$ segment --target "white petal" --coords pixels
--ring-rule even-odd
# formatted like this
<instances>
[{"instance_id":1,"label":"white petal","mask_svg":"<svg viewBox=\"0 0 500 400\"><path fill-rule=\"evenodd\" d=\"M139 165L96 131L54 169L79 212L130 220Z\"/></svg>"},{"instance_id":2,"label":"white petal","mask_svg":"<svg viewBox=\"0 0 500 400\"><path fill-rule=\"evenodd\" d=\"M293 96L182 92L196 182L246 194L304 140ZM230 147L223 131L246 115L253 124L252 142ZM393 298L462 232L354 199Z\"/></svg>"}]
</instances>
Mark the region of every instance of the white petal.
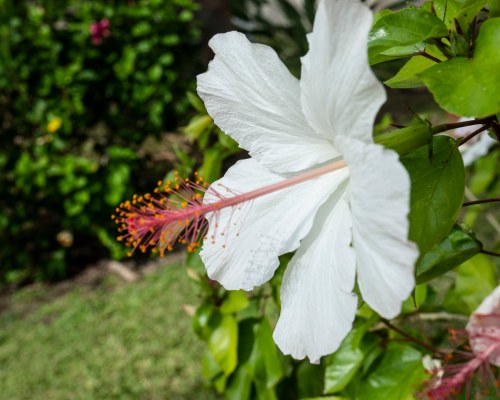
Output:
<instances>
[{"instance_id":1,"label":"white petal","mask_svg":"<svg viewBox=\"0 0 500 400\"><path fill-rule=\"evenodd\" d=\"M316 212L332 191L347 178L347 168L326 175L256 199L240 206L221 210L216 215L208 216L211 221L208 234L200 254L210 278L218 281L228 290L240 289L250 290L270 279L279 265L278 256L296 249L302 239L310 229ZM229 169L225 176L210 187L229 198L236 193L242 193L284 180L282 176L272 173L252 159L248 159L239 162ZM218 202L209 188L204 200L205 203Z\"/></svg>"},{"instance_id":2,"label":"white petal","mask_svg":"<svg viewBox=\"0 0 500 400\"><path fill-rule=\"evenodd\" d=\"M267 46L250 43L242 33L233 32L213 36L209 44L217 56L210 63L208 72L198 76L198 92L215 123L227 134L234 138L242 148L248 150L251 156L274 172L292 172L302 170L339 156L331 142L316 134L306 121L301 110L299 82L292 76L273 50Z\"/></svg>"},{"instance_id":3,"label":"white petal","mask_svg":"<svg viewBox=\"0 0 500 400\"><path fill-rule=\"evenodd\" d=\"M358 1L346 0L328 0L320 2L316 15L312 33L308 37L310 49L306 56L302 57L301 94L302 108L310 125L319 133L332 139L339 135L348 135L367 142L371 140L372 130L374 119L380 107L386 101L385 92L381 83L375 78L368 64L367 48L368 34L372 21L372 12Z\"/></svg>"},{"instance_id":4,"label":"white petal","mask_svg":"<svg viewBox=\"0 0 500 400\"><path fill-rule=\"evenodd\" d=\"M298 360L307 356L313 364L319 362L320 357L334 352L351 329L357 305L356 296L352 293L355 277L355 257L351 242L351 215L345 198L339 198L340 192L336 196L325 203L318 212L312 229L303 241L287 268L282 283L281 291L282 307L280 316L273 336L275 341L284 354L290 354Z\"/></svg>"},{"instance_id":5,"label":"white petal","mask_svg":"<svg viewBox=\"0 0 500 400\"><path fill-rule=\"evenodd\" d=\"M489 296L485 298L481 304L474 312L471 316L466 328L473 352L478 355L489 349L493 346L497 348L490 354L489 361L494 365L500 367L500 286L498 286Z\"/></svg>"},{"instance_id":6,"label":"white petal","mask_svg":"<svg viewBox=\"0 0 500 400\"><path fill-rule=\"evenodd\" d=\"M338 143L345 155L350 171L351 210L353 217L353 244L356 254L358 282L363 298L375 310L385 318L393 318L400 312L402 303L410 294L414 287L414 265L418 256L417 246L407 239L409 230L408 216L410 203L410 180L407 172L400 162L397 153L375 144L366 144L354 139L340 140L344 144Z\"/></svg>"}]
</instances>

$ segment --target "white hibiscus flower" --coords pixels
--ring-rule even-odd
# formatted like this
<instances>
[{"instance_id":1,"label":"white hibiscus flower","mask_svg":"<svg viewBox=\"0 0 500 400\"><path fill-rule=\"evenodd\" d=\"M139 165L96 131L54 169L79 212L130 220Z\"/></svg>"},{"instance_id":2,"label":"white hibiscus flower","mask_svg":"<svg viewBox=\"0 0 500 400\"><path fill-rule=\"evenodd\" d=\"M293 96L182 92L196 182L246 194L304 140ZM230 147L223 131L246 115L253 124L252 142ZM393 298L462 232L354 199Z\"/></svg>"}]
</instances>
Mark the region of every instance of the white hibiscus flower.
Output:
<instances>
[{"instance_id":1,"label":"white hibiscus flower","mask_svg":"<svg viewBox=\"0 0 500 400\"><path fill-rule=\"evenodd\" d=\"M216 55L207 72L198 77L198 91L215 123L250 153L251 158L238 162L206 192L204 202L211 224L201 254L210 277L220 282L225 288L250 290L271 278L279 264L278 256L297 250L286 270L281 287L282 311L274 333L275 341L284 353L300 359L308 356L313 363L335 350L351 328L357 306L357 298L353 291L356 277L362 298L384 318L393 318L400 312L402 304L414 287L413 267L418 255L416 245L408 240L410 180L396 153L372 142L372 128L376 114L385 99L384 89L370 70L367 59L367 37L372 21L372 12L359 2L347 0L327 0L319 4L312 33L308 37L310 50L302 60L301 82L292 76L270 47L249 42L243 34L232 32L215 36L209 43ZM214 207L226 198L287 180L295 184L254 199L251 204L240 211L232 205L214 212ZM308 179L299 178L306 171Z\"/></svg>"}]
</instances>

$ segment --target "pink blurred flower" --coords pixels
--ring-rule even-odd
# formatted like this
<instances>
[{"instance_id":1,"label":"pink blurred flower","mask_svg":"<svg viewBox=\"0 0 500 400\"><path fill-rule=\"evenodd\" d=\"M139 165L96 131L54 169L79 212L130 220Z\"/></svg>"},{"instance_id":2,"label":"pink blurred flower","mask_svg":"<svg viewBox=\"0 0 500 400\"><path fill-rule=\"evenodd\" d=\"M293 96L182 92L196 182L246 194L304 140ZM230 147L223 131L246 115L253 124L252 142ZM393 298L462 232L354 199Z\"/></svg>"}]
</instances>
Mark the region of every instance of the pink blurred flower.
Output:
<instances>
[{"instance_id":1,"label":"pink blurred flower","mask_svg":"<svg viewBox=\"0 0 500 400\"><path fill-rule=\"evenodd\" d=\"M428 382L429 387L423 394L434 400L454 399L465 386L467 399L471 398L471 393L474 389L474 398L479 399L487 395L493 386L497 396L500 396L498 389L500 381L499 376L495 377L492 366L500 367L500 285L482 303L472 314L466 327L466 331L471 351L461 351L455 350L452 354L448 354L445 360L450 362L445 366L440 368L436 371L428 371L434 373L434 378ZM458 332L451 330L452 336L456 336Z\"/></svg>"},{"instance_id":2,"label":"pink blurred flower","mask_svg":"<svg viewBox=\"0 0 500 400\"><path fill-rule=\"evenodd\" d=\"M94 45L100 45L105 37L108 37L110 34L110 23L108 19L103 19L96 22L92 22L90 26L91 40Z\"/></svg>"}]
</instances>

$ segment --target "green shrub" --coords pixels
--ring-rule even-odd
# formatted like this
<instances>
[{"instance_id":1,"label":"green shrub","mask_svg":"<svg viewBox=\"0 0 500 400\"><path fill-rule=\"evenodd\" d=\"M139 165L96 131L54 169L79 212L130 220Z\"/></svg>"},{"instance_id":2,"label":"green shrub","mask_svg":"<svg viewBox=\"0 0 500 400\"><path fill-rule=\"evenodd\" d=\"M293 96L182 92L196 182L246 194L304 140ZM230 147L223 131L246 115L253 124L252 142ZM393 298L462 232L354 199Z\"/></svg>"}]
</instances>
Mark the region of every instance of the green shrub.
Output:
<instances>
[{"instance_id":1,"label":"green shrub","mask_svg":"<svg viewBox=\"0 0 500 400\"><path fill-rule=\"evenodd\" d=\"M32 1L0 0L0 166L2 170L0 177L0 282L17 280L23 277L59 278L67 273L66 265L75 267L109 253L118 258L122 250L114 242L114 227L109 218L115 205L133 192L142 190L158 178L158 172L152 171L146 154L159 150L160 145L144 151L144 144L163 137L162 133L176 129L189 106L184 93L193 86L197 68L199 32L193 19L197 7L192 0L84 1L69 0L55 1ZM166 165L156 166L164 171Z\"/></svg>"}]
</instances>

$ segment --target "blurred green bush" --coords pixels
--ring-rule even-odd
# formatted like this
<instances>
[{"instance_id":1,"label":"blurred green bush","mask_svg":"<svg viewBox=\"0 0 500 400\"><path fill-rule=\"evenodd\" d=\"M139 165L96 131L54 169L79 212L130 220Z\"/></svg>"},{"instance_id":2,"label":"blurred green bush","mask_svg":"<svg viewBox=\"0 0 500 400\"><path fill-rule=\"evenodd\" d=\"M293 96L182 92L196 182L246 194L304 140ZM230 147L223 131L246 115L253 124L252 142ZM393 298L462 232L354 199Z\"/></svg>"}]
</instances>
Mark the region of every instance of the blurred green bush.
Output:
<instances>
[{"instance_id":1,"label":"blurred green bush","mask_svg":"<svg viewBox=\"0 0 500 400\"><path fill-rule=\"evenodd\" d=\"M58 279L100 256L121 256L122 249L115 241L115 228L109 217L117 203L135 192L149 188L159 175L152 170L151 153L156 160L169 158L154 157L154 153L166 150L157 144L166 133L181 124L189 105L184 92L194 87L199 48L200 34L193 17L197 7L192 0L93 1L61 0L30 1L0 0L0 231L0 282L14 282L28 278ZM167 169L165 165L156 164L156 168Z\"/></svg>"}]
</instances>

